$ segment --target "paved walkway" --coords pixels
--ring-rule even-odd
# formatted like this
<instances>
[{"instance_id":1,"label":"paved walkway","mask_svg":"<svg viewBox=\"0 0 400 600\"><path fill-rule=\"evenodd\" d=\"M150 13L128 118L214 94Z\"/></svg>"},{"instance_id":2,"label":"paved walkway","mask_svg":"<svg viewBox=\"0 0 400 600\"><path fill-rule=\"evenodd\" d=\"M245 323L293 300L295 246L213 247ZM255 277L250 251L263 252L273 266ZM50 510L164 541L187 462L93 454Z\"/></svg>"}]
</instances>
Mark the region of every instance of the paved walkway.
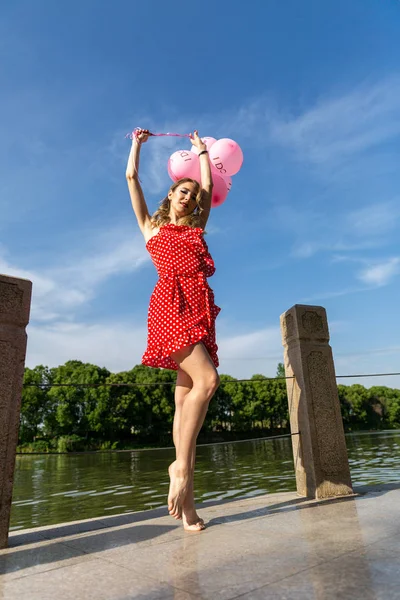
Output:
<instances>
[{"instance_id":1,"label":"paved walkway","mask_svg":"<svg viewBox=\"0 0 400 600\"><path fill-rule=\"evenodd\" d=\"M320 502L304 500L293 493L272 494L249 499L204 505L201 514L208 522L208 529L200 533L185 533L162 509L15 532L10 535L10 549L0 551L0 600L126 600L130 599L225 600L236 598L243 600L276 599L282 600L379 599L386 600L400 598L400 485L389 484L367 489L358 489L355 497Z\"/></svg>"}]
</instances>

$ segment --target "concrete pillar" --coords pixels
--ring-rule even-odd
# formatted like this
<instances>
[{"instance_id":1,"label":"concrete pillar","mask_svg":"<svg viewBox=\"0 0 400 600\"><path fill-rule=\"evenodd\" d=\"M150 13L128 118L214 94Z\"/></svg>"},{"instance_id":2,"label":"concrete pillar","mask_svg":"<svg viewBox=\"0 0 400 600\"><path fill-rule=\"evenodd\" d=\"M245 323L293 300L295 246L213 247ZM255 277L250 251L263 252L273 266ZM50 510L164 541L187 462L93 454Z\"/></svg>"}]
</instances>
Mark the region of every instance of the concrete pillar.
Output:
<instances>
[{"instance_id":1,"label":"concrete pillar","mask_svg":"<svg viewBox=\"0 0 400 600\"><path fill-rule=\"evenodd\" d=\"M0 548L6 547L8 542L8 533L10 517L15 459L19 425L22 389L27 338L25 328L29 321L32 283L28 280L18 279L0 274Z\"/></svg>"},{"instance_id":2,"label":"concrete pillar","mask_svg":"<svg viewBox=\"0 0 400 600\"><path fill-rule=\"evenodd\" d=\"M325 308L317 306L295 305L281 316L281 329L284 348L284 362L286 376L295 378L286 380L289 404L290 419L297 488L298 495L320 499L337 496L348 495L353 493L337 388L332 352L329 342L329 331Z\"/></svg>"}]
</instances>

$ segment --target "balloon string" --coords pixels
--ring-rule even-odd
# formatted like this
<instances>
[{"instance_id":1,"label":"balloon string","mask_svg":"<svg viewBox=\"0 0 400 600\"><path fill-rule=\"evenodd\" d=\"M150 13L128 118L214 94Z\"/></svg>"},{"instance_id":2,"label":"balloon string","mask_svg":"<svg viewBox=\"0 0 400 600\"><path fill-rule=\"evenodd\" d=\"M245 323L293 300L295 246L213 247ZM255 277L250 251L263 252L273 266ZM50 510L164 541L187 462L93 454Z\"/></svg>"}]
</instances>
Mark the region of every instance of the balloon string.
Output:
<instances>
[{"instance_id":1,"label":"balloon string","mask_svg":"<svg viewBox=\"0 0 400 600\"><path fill-rule=\"evenodd\" d=\"M191 136L190 134L186 134L172 133L169 132L165 133L150 133L150 135L155 136L171 136L182 137L186 137L190 138Z\"/></svg>"},{"instance_id":2,"label":"balloon string","mask_svg":"<svg viewBox=\"0 0 400 600\"><path fill-rule=\"evenodd\" d=\"M167 136L182 137L186 137L190 138L191 136L190 134L186 134L172 133L169 132L165 133L158 133L148 132L149 137L150 136ZM133 138L138 136L138 132L142 129L137 127L130 133L126 134L125 138L128 138L132 140Z\"/></svg>"},{"instance_id":3,"label":"balloon string","mask_svg":"<svg viewBox=\"0 0 400 600\"><path fill-rule=\"evenodd\" d=\"M191 136L190 134L186 134L172 133L169 132L165 133L157 133L149 132L148 130L148 135L151 136L169 136L182 137L186 137L190 138ZM125 138L128 138L132 140L135 139L137 140L139 133L142 129L138 127L137 127L130 133L126 134ZM137 168L135 163L134 167L134 171L140 183L142 183L141 182Z\"/></svg>"}]
</instances>

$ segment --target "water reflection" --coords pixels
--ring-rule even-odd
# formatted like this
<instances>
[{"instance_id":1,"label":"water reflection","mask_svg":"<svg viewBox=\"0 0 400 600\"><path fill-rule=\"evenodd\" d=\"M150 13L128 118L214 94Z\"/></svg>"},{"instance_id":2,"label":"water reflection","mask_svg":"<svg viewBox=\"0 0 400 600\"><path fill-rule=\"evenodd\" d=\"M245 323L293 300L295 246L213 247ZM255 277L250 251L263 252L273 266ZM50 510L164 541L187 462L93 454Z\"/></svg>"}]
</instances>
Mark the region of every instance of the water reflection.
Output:
<instances>
[{"instance_id":1,"label":"water reflection","mask_svg":"<svg viewBox=\"0 0 400 600\"><path fill-rule=\"evenodd\" d=\"M175 454L172 450L73 455L17 456L11 525L11 530L160 507L165 505L168 488L167 469ZM196 502L203 502L238 497L250 497L266 493L295 490L295 485L291 439L275 439L198 447L195 477L196 481ZM353 485L399 481L400 463L400 431L375 434L354 434L346 437Z\"/></svg>"}]
</instances>

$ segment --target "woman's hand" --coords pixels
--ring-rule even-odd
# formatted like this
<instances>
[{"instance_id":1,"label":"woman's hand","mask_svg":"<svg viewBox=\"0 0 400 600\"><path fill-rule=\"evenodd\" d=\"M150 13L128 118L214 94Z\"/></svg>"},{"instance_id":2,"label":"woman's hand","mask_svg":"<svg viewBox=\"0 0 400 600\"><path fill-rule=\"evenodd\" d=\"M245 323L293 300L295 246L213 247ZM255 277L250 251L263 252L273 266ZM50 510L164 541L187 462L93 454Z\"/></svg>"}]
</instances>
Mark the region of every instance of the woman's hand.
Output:
<instances>
[{"instance_id":1,"label":"woman's hand","mask_svg":"<svg viewBox=\"0 0 400 600\"><path fill-rule=\"evenodd\" d=\"M198 133L197 129L196 131L195 129L194 134L190 134L190 140L193 146L195 146L198 150L200 152L204 150L208 150L205 144L201 139L198 134Z\"/></svg>"},{"instance_id":2,"label":"woman's hand","mask_svg":"<svg viewBox=\"0 0 400 600\"><path fill-rule=\"evenodd\" d=\"M140 144L145 143L148 139L150 135L150 134L149 130L145 129L137 129L135 132L135 137L136 141Z\"/></svg>"}]
</instances>

